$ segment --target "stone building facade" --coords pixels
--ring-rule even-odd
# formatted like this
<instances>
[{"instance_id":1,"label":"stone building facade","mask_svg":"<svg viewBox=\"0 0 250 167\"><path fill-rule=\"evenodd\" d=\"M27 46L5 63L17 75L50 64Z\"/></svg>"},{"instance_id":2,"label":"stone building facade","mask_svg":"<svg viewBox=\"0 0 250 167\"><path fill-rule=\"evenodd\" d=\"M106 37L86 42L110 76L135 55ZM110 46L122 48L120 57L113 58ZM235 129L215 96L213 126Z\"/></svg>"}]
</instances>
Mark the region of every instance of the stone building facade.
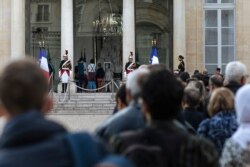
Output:
<instances>
[{"instance_id":1,"label":"stone building facade","mask_svg":"<svg viewBox=\"0 0 250 167\"><path fill-rule=\"evenodd\" d=\"M87 61L92 58L101 63L110 62L113 64L113 70L117 72L121 71L128 59L128 55L131 50L135 53L135 59L143 64L148 62L148 58L150 55L152 38L155 38L158 43L160 62L164 64L171 69L176 69L178 62L178 55L184 55L186 64L186 70L191 73L196 69L201 71L206 68L211 74L216 67L220 67L223 71L227 62L234 60L238 60L244 62L250 70L250 30L249 32L250 25L248 12L250 8L250 0L129 0L37 0L0 0L0 54L1 59L0 63L1 67L10 60L26 56L37 58L40 43L44 41L54 64L57 66L65 49L69 50L70 58L76 62L81 54L87 56Z\"/></svg>"}]
</instances>

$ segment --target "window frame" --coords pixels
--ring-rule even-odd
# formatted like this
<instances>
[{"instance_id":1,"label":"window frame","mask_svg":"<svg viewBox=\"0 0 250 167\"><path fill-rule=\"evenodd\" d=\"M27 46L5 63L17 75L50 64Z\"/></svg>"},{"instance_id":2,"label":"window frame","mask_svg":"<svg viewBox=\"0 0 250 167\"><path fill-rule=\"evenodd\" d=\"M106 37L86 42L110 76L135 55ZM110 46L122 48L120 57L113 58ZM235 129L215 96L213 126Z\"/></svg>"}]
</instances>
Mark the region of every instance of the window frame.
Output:
<instances>
[{"instance_id":1,"label":"window frame","mask_svg":"<svg viewBox=\"0 0 250 167\"><path fill-rule=\"evenodd\" d=\"M232 2L234 3L221 3L221 0L218 0L217 3L206 3L206 0L204 0L203 13L203 59L204 67L206 68L207 65L214 65L222 69L222 73L223 71L224 73L223 68L227 63L223 62L222 51L223 47L227 46L231 46L234 48L233 59L234 60L235 60L237 55L236 54L236 15L235 4L235 0ZM233 27L223 27L226 28L233 28L234 33L233 40L233 45L223 45L222 42L222 27L223 29L222 22L222 11L224 10L229 10L233 11L233 20L234 24ZM217 45L213 45L217 47L217 62L215 63L206 63L206 47L210 45L207 45L206 42L206 29L209 28L216 28L217 30ZM206 11L208 11L209 10L216 10L217 12L217 27L207 27L206 24Z\"/></svg>"},{"instance_id":2,"label":"window frame","mask_svg":"<svg viewBox=\"0 0 250 167\"><path fill-rule=\"evenodd\" d=\"M37 9L36 18L36 22L41 23L46 23L50 22L51 19L50 18L51 10L50 12L51 8L50 4L46 3L39 3L41 4L37 4ZM45 6L48 6L48 20L43 19L45 18L45 11L44 13ZM39 6L43 6L42 7L43 12L42 10L42 16L41 20L38 19L39 15L38 17L39 13Z\"/></svg>"}]
</instances>

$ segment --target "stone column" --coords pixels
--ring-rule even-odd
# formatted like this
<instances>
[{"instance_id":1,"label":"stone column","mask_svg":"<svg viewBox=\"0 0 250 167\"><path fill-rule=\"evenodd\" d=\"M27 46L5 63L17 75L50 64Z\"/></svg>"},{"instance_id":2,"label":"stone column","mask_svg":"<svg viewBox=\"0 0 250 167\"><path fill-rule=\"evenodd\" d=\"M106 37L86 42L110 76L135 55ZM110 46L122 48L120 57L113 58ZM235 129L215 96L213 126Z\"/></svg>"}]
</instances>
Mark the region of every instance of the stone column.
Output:
<instances>
[{"instance_id":1,"label":"stone column","mask_svg":"<svg viewBox=\"0 0 250 167\"><path fill-rule=\"evenodd\" d=\"M185 0L174 0L174 37L173 41L174 41L173 62L174 63L173 66L176 70L179 63L178 58L179 55L183 55L185 57L184 60L184 61L187 59L186 54L186 35L185 28L186 30L185 17ZM187 65L186 66L187 68Z\"/></svg>"},{"instance_id":2,"label":"stone column","mask_svg":"<svg viewBox=\"0 0 250 167\"><path fill-rule=\"evenodd\" d=\"M123 72L125 67L126 62L128 62L128 58L131 50L134 54L134 61L135 59L135 4L134 0L123 0Z\"/></svg>"},{"instance_id":3,"label":"stone column","mask_svg":"<svg viewBox=\"0 0 250 167\"><path fill-rule=\"evenodd\" d=\"M25 0L11 0L11 59L17 59L25 57Z\"/></svg>"},{"instance_id":4,"label":"stone column","mask_svg":"<svg viewBox=\"0 0 250 167\"><path fill-rule=\"evenodd\" d=\"M73 56L74 54L73 49L74 51L73 38L73 0L61 0L61 60L64 53L65 55L65 50L68 50L68 57L72 64L72 69L74 69L73 60L74 62Z\"/></svg>"}]
</instances>

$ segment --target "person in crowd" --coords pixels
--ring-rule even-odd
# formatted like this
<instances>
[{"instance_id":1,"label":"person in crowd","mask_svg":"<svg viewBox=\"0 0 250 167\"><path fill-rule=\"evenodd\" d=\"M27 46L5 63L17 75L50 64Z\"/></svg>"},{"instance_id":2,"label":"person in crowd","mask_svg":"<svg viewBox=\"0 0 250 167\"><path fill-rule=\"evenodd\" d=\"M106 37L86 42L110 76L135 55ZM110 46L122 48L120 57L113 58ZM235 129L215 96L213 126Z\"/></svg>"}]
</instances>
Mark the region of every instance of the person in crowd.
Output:
<instances>
[{"instance_id":1,"label":"person in crowd","mask_svg":"<svg viewBox=\"0 0 250 167\"><path fill-rule=\"evenodd\" d=\"M225 74L225 87L226 87L231 90L235 95L237 91L242 85L244 85L247 81L248 76L247 74L247 70L246 65L238 61L234 61L229 63L228 63L226 67Z\"/></svg>"},{"instance_id":2,"label":"person in crowd","mask_svg":"<svg viewBox=\"0 0 250 167\"><path fill-rule=\"evenodd\" d=\"M105 83L108 83L112 81L113 77L113 73L111 69L110 68L110 64L106 64L107 66L105 68ZM111 88L112 84L109 84L106 89L107 92L111 92L112 86Z\"/></svg>"},{"instance_id":3,"label":"person in crowd","mask_svg":"<svg viewBox=\"0 0 250 167\"><path fill-rule=\"evenodd\" d=\"M82 87L83 89L84 76L85 68L84 64L84 60L82 56L81 56L78 61L77 68L78 81L78 85L80 88L77 88L77 92L79 93L84 91L81 89Z\"/></svg>"},{"instance_id":4,"label":"person in crowd","mask_svg":"<svg viewBox=\"0 0 250 167\"><path fill-rule=\"evenodd\" d=\"M116 106L113 113L114 114L119 111L120 111L128 106L127 104L126 97L126 84L122 84L120 88L118 90L116 94Z\"/></svg>"},{"instance_id":5,"label":"person in crowd","mask_svg":"<svg viewBox=\"0 0 250 167\"><path fill-rule=\"evenodd\" d=\"M98 63L98 69L96 71L96 76L97 84L97 88L101 88L103 85L105 74L105 72L103 68L101 63ZM98 92L102 92L102 90L98 90Z\"/></svg>"},{"instance_id":6,"label":"person in crowd","mask_svg":"<svg viewBox=\"0 0 250 167\"><path fill-rule=\"evenodd\" d=\"M140 80L147 75L148 75L149 72L147 68L143 68L134 71L129 75L128 76L126 83L126 101L128 105L129 106L125 108L115 114L106 120L105 120L101 126L96 129L96 134L100 137L107 141L114 135L125 131L132 130L140 129L145 127L144 117L143 117L138 101L139 94L141 93L140 88L141 90Z\"/></svg>"},{"instance_id":7,"label":"person in crowd","mask_svg":"<svg viewBox=\"0 0 250 167\"><path fill-rule=\"evenodd\" d=\"M210 96L211 94L214 90L223 86L223 77L222 79L221 75L212 75L209 80L209 90Z\"/></svg>"},{"instance_id":8,"label":"person in crowd","mask_svg":"<svg viewBox=\"0 0 250 167\"><path fill-rule=\"evenodd\" d=\"M200 96L200 101L198 107L197 105L197 110L200 112L204 113L205 111L205 103L206 91L203 81L199 80L196 78L192 78L188 80L188 85L193 85L193 87L195 87L199 90Z\"/></svg>"},{"instance_id":9,"label":"person in crowd","mask_svg":"<svg viewBox=\"0 0 250 167\"><path fill-rule=\"evenodd\" d=\"M221 75L219 75L215 74L217 75L212 75L209 79L209 86L208 84L209 92L208 91L207 95L205 99L205 115L208 119L209 117L209 116L207 108L208 105L211 97L211 95L214 90L223 86L223 77L222 79Z\"/></svg>"},{"instance_id":10,"label":"person in crowd","mask_svg":"<svg viewBox=\"0 0 250 167\"><path fill-rule=\"evenodd\" d=\"M207 69L204 69L202 75L202 80L204 83L205 88L208 89L209 82L209 78L211 77L209 77Z\"/></svg>"},{"instance_id":11,"label":"person in crowd","mask_svg":"<svg viewBox=\"0 0 250 167\"><path fill-rule=\"evenodd\" d=\"M178 58L179 62L178 69L179 74L180 74L185 71L185 67L184 58L182 55L179 55Z\"/></svg>"},{"instance_id":12,"label":"person in crowd","mask_svg":"<svg viewBox=\"0 0 250 167\"><path fill-rule=\"evenodd\" d=\"M190 78L190 76L188 72L182 72L179 76L181 80L184 84L185 86Z\"/></svg>"},{"instance_id":13,"label":"person in crowd","mask_svg":"<svg viewBox=\"0 0 250 167\"><path fill-rule=\"evenodd\" d=\"M62 83L62 93L65 93L67 90L67 85L69 81L70 77L70 71L72 67L71 62L68 58L68 50L65 50L65 54L63 55L63 59L60 64L60 75Z\"/></svg>"},{"instance_id":14,"label":"person in crowd","mask_svg":"<svg viewBox=\"0 0 250 167\"><path fill-rule=\"evenodd\" d=\"M211 118L209 120L209 118L201 122L197 131L198 135L207 138L214 143L219 154L221 154L226 139L230 138L237 128L238 127L236 119L236 115L234 109L234 95L229 89L222 87L213 91L210 101L208 105L208 112Z\"/></svg>"},{"instance_id":15,"label":"person in crowd","mask_svg":"<svg viewBox=\"0 0 250 167\"><path fill-rule=\"evenodd\" d=\"M96 89L96 64L95 66L94 62L95 64L94 59L91 59L87 69L88 71L88 89Z\"/></svg>"},{"instance_id":16,"label":"person in crowd","mask_svg":"<svg viewBox=\"0 0 250 167\"><path fill-rule=\"evenodd\" d=\"M214 74L216 75L220 75L223 79L223 74L221 72L221 68L217 67Z\"/></svg>"},{"instance_id":17,"label":"person in crowd","mask_svg":"<svg viewBox=\"0 0 250 167\"><path fill-rule=\"evenodd\" d=\"M196 136L189 134L183 126L175 120L179 110L181 109L181 105L183 94L183 86L181 82L177 80L173 73L165 69L151 71L149 75L142 84L141 98L140 102L142 106L142 110L147 122L146 128L140 130L122 133L115 137L114 138L111 143L115 152L125 155L128 158L138 167L163 167L167 166L190 167L188 166L197 167L213 167L218 166L218 156L214 147L210 142L205 139L196 137Z\"/></svg>"},{"instance_id":18,"label":"person in crowd","mask_svg":"<svg viewBox=\"0 0 250 167\"><path fill-rule=\"evenodd\" d=\"M53 83L55 79L54 75L55 77L55 70L53 65L51 61L51 58L48 58L48 62L49 74L50 78L49 76L50 90L54 91L53 85L54 87Z\"/></svg>"},{"instance_id":19,"label":"person in crowd","mask_svg":"<svg viewBox=\"0 0 250 167\"><path fill-rule=\"evenodd\" d=\"M250 107L249 103L250 99L250 85L246 85L241 88L240 88L236 94L235 100L235 104L237 119L239 126L237 130L230 139L227 140L224 146L220 162L221 163L221 167L245 167L250 166L250 160L249 162L250 152Z\"/></svg>"},{"instance_id":20,"label":"person in crowd","mask_svg":"<svg viewBox=\"0 0 250 167\"><path fill-rule=\"evenodd\" d=\"M202 84L199 82L201 81L192 81L185 87L184 92L182 103L183 113L184 119L190 124L191 124L194 129L197 130L199 125L201 122L205 117L204 113L198 111L197 108L199 105L203 96L202 93L196 85Z\"/></svg>"},{"instance_id":21,"label":"person in crowd","mask_svg":"<svg viewBox=\"0 0 250 167\"><path fill-rule=\"evenodd\" d=\"M77 86L79 85L78 71L78 66L77 64L74 68L74 80ZM80 88L77 87L77 93L81 92L80 91Z\"/></svg>"},{"instance_id":22,"label":"person in crowd","mask_svg":"<svg viewBox=\"0 0 250 167\"><path fill-rule=\"evenodd\" d=\"M70 167L75 166L92 167L96 165L102 167L106 164L123 167L132 166L128 161L122 158L111 156L104 145L94 137L86 133L69 134L63 126L53 121L46 119L45 116L53 106L53 99L48 95L49 87L47 79L44 76L39 66L34 62L26 60L20 60L11 63L5 67L0 76L0 95L1 103L0 107L1 115L5 116L7 121L0 139L0 167L18 167L22 166L29 167Z\"/></svg>"},{"instance_id":23,"label":"person in crowd","mask_svg":"<svg viewBox=\"0 0 250 167\"><path fill-rule=\"evenodd\" d=\"M192 74L191 78L196 79L202 81L203 81L203 75L199 72L200 71L196 69L195 71L194 69L193 76Z\"/></svg>"}]
</instances>

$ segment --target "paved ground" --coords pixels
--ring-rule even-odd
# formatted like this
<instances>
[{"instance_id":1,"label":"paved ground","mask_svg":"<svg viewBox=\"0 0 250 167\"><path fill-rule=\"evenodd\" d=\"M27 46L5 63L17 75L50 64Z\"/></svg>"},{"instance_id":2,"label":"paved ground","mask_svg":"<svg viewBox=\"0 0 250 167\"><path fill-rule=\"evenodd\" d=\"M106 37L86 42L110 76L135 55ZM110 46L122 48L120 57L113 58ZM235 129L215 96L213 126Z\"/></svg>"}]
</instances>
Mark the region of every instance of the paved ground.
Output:
<instances>
[{"instance_id":1,"label":"paved ground","mask_svg":"<svg viewBox=\"0 0 250 167\"><path fill-rule=\"evenodd\" d=\"M102 123L102 121L106 119L110 115L49 115L48 117L51 119L55 120L61 123L67 128L71 131L78 131L85 130L91 132L93 132L96 127Z\"/></svg>"},{"instance_id":2,"label":"paved ground","mask_svg":"<svg viewBox=\"0 0 250 167\"><path fill-rule=\"evenodd\" d=\"M80 131L85 130L91 132L93 132L96 127L104 120L108 117L110 116L108 115L48 115L48 118L54 120L58 121L71 131ZM2 131L2 129L4 125L5 121L3 118L0 118L0 134Z\"/></svg>"}]
</instances>

